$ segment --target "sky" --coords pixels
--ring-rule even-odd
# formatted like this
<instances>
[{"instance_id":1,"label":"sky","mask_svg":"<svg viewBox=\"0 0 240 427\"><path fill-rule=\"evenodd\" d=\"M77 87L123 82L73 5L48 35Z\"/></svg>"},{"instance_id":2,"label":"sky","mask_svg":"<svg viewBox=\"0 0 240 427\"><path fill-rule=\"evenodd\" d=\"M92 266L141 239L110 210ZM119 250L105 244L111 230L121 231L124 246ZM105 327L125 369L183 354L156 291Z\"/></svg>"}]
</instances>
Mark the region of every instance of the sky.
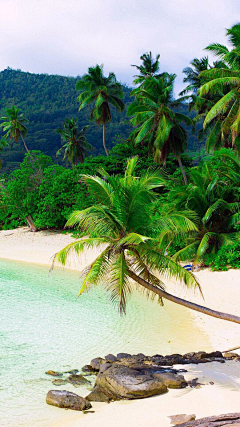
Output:
<instances>
[{"instance_id":1,"label":"sky","mask_svg":"<svg viewBox=\"0 0 240 427\"><path fill-rule=\"evenodd\" d=\"M98 64L104 64L104 74L113 71L121 82L132 86L133 75L137 72L130 64L140 64L140 55L151 50L154 55L160 53L161 71L166 71L177 74L175 89L175 95L184 87L182 71L194 57L201 57L208 54L203 49L209 44L215 42L227 44L226 29L240 21L240 0L89 0L0 0L0 71L8 67L36 73L43 73L76 76L82 75L87 72L88 67Z\"/></svg>"}]
</instances>

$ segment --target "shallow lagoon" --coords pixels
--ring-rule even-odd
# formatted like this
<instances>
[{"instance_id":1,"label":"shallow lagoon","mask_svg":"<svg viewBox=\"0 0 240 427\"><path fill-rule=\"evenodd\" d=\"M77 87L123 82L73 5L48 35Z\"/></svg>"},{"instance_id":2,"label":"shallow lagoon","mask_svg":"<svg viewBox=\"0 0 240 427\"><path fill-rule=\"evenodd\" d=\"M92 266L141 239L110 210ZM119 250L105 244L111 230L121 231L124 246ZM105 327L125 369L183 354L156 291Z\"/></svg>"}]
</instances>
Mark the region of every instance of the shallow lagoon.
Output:
<instances>
[{"instance_id":1,"label":"shallow lagoon","mask_svg":"<svg viewBox=\"0 0 240 427\"><path fill-rule=\"evenodd\" d=\"M96 288L76 300L79 288L78 273L67 270L57 269L49 276L47 267L11 261L0 260L0 402L0 427L26 427L45 426L60 418L62 410L46 405L45 398L48 390L54 388L51 382L53 378L44 374L49 369L64 371L71 369L79 369L94 357L103 356L108 353L126 352L135 353L142 352L149 355L157 353L165 354L210 348L208 338L196 325L190 312L184 308L169 303L162 307L155 301L148 300L141 293L134 291L130 299L126 316L120 317L117 308L111 305L104 289ZM88 393L87 389L75 389L71 385L60 387L82 394Z\"/></svg>"}]
</instances>

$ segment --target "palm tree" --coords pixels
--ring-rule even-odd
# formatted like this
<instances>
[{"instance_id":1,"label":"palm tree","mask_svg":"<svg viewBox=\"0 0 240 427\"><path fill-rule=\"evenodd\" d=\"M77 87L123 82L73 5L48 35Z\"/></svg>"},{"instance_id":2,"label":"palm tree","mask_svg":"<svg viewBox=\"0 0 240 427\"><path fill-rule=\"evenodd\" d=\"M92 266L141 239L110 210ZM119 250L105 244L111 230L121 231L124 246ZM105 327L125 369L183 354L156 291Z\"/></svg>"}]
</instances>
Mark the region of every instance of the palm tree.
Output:
<instances>
[{"instance_id":1,"label":"palm tree","mask_svg":"<svg viewBox=\"0 0 240 427\"><path fill-rule=\"evenodd\" d=\"M159 71L160 67L159 61L160 57L160 54L157 54L155 61L152 56L152 52L150 51L149 53L145 53L141 56L140 57L141 62L142 60L142 65L139 66L135 65L131 65L134 67L140 72L140 75L135 75L136 79L134 80L134 84L140 84L144 82L147 77L149 77L156 76Z\"/></svg>"},{"instance_id":2,"label":"palm tree","mask_svg":"<svg viewBox=\"0 0 240 427\"><path fill-rule=\"evenodd\" d=\"M1 117L0 120L3 121L0 125L2 127L4 132L6 132L4 136L15 140L16 142L21 138L24 145L26 151L29 153L29 151L25 141L24 138L27 133L27 129L26 125L28 122L24 115L18 107L17 109L14 105L10 108L6 109L6 116Z\"/></svg>"},{"instance_id":3,"label":"palm tree","mask_svg":"<svg viewBox=\"0 0 240 427\"><path fill-rule=\"evenodd\" d=\"M172 188L169 193L169 202L172 206L173 211L184 212L191 211L196 214L196 223L199 229L186 237L187 244L174 255L174 260L185 260L194 259L194 263L201 261L207 253L217 253L222 245L229 245L239 240L240 234L235 228L239 221L240 199L239 195L240 175L240 163L232 151L228 152L217 152L209 162L205 162L202 166L191 169L190 178L191 182L188 186Z\"/></svg>"},{"instance_id":4,"label":"palm tree","mask_svg":"<svg viewBox=\"0 0 240 427\"><path fill-rule=\"evenodd\" d=\"M185 76L183 80L184 83L188 83L188 86L179 93L180 97L181 96L188 94L189 92L193 95L197 95L201 84L200 72L210 69L210 67L208 57L204 57L199 59L198 58L194 58L190 63L192 67L187 67L183 69L183 74L184 72Z\"/></svg>"},{"instance_id":5,"label":"palm tree","mask_svg":"<svg viewBox=\"0 0 240 427\"><path fill-rule=\"evenodd\" d=\"M5 139L1 139L0 142L0 153L2 152L5 147L9 145L7 141ZM0 169L2 166L2 162L0 159ZM0 185L1 187L1 182Z\"/></svg>"},{"instance_id":6,"label":"palm tree","mask_svg":"<svg viewBox=\"0 0 240 427\"><path fill-rule=\"evenodd\" d=\"M87 142L85 134L87 132L88 126L83 127L79 132L76 117L71 119L66 119L63 125L63 129L59 128L57 129L57 133L61 134L61 138L65 143L57 152L56 154L59 155L64 151L64 155L63 159L70 163L72 167L77 164L77 162L83 163L85 158L88 154L88 152L93 148L92 145Z\"/></svg>"},{"instance_id":7,"label":"palm tree","mask_svg":"<svg viewBox=\"0 0 240 427\"><path fill-rule=\"evenodd\" d=\"M183 215L177 213L166 218L154 218L152 214L153 202L156 198L156 194L153 190L159 188L162 184L162 179L158 172L147 171L141 178L134 177L134 171L138 158L131 158L128 163L124 177L110 176L102 169L102 177L83 175L82 180L86 183L98 202L98 204L81 211L73 212L67 223L68 226L78 225L88 236L72 243L55 255L54 261L58 260L64 265L69 255L74 252L79 255L84 249L104 245L100 254L82 273L82 286L79 294L81 294L91 286L104 283L111 294L111 300L119 304L120 312L125 312L128 294L131 292L132 286L131 278L143 290L158 296L161 303L164 298L197 311L216 317L234 322L240 323L240 317L215 311L179 298L165 291L163 281L157 277L156 272L160 273L164 277L173 277L181 281L187 286L200 289L197 279L190 273L169 257L164 255L159 248L158 234L170 228L180 231L195 230L195 225Z\"/></svg>"},{"instance_id":8,"label":"palm tree","mask_svg":"<svg viewBox=\"0 0 240 427\"><path fill-rule=\"evenodd\" d=\"M173 108L176 104L173 99L173 86L176 75L165 73L160 77L148 77L140 87L131 92L135 96L135 100L128 108L127 115L132 116L131 123L138 128L132 134L136 144L140 143L147 144L149 148L149 152L155 152L154 160L159 163L165 164L168 155L171 150L177 159L182 172L185 184L187 184L187 177L183 167L180 155L186 148L187 140L187 135L186 131L181 125L182 122L188 125L192 125L192 120L188 117L182 114L173 111Z\"/></svg>"},{"instance_id":9,"label":"palm tree","mask_svg":"<svg viewBox=\"0 0 240 427\"><path fill-rule=\"evenodd\" d=\"M233 148L238 149L239 142L237 138L240 132L240 58L239 54L240 48L240 24L236 24L231 29L227 30L227 34L232 45L232 49L229 50L227 47L216 43L209 45L206 49L214 53L225 65L221 68L216 68L203 72L202 76L205 80L205 82L200 89L199 93L200 97L209 95L211 96L218 95L218 99L208 111L204 121L204 128L213 122L215 125L217 120L221 122L220 130L222 142L231 139L231 144Z\"/></svg>"},{"instance_id":10,"label":"palm tree","mask_svg":"<svg viewBox=\"0 0 240 427\"><path fill-rule=\"evenodd\" d=\"M109 154L105 139L105 125L112 120L110 105L111 105L121 112L124 110L124 104L122 100L123 96L122 86L117 80L115 74L111 72L106 78L103 74L103 66L96 65L95 67L90 67L87 75L86 73L76 85L76 89L82 91L78 98L80 104L79 111L90 104L94 103L94 107L92 109L90 119L103 126L103 144L107 157Z\"/></svg>"}]
</instances>

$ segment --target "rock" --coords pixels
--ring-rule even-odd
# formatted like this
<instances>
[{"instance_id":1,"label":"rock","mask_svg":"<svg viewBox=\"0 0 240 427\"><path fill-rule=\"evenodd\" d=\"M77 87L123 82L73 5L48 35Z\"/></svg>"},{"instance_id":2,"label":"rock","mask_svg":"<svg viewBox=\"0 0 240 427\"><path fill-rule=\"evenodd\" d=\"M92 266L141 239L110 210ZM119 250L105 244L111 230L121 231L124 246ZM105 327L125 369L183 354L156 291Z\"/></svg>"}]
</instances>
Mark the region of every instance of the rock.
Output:
<instances>
[{"instance_id":1,"label":"rock","mask_svg":"<svg viewBox=\"0 0 240 427\"><path fill-rule=\"evenodd\" d=\"M237 358L240 356L236 353L230 352L226 352L223 354L224 358L230 359Z\"/></svg>"},{"instance_id":2,"label":"rock","mask_svg":"<svg viewBox=\"0 0 240 427\"><path fill-rule=\"evenodd\" d=\"M131 355L127 353L118 353L117 355L117 359L120 360L128 358L131 358Z\"/></svg>"},{"instance_id":3,"label":"rock","mask_svg":"<svg viewBox=\"0 0 240 427\"><path fill-rule=\"evenodd\" d=\"M105 390L100 387L96 386L98 387L94 387L93 391L87 396L86 397L87 400L92 401L101 402L105 402L109 403L113 398L114 396L107 394Z\"/></svg>"},{"instance_id":4,"label":"rock","mask_svg":"<svg viewBox=\"0 0 240 427\"><path fill-rule=\"evenodd\" d=\"M49 370L45 372L45 374L53 376L58 376L59 377L63 376L63 374L59 372L51 370Z\"/></svg>"},{"instance_id":5,"label":"rock","mask_svg":"<svg viewBox=\"0 0 240 427\"><path fill-rule=\"evenodd\" d=\"M188 386L190 386L192 388L201 388L198 386L204 385L202 384L197 382L198 378L195 378L189 381L188 382Z\"/></svg>"},{"instance_id":6,"label":"rock","mask_svg":"<svg viewBox=\"0 0 240 427\"><path fill-rule=\"evenodd\" d=\"M112 354L107 354L109 355L105 356L105 360L108 362L116 362L117 361L117 357Z\"/></svg>"},{"instance_id":7,"label":"rock","mask_svg":"<svg viewBox=\"0 0 240 427\"><path fill-rule=\"evenodd\" d=\"M111 368L109 367L113 365L110 363L104 363L102 364L101 364L99 372L101 373L104 372L109 368Z\"/></svg>"},{"instance_id":8,"label":"rock","mask_svg":"<svg viewBox=\"0 0 240 427\"><path fill-rule=\"evenodd\" d=\"M95 358L91 360L90 364L91 368L95 371L99 371L100 367L101 364L105 362L105 359L104 359L100 357L96 358Z\"/></svg>"},{"instance_id":9,"label":"rock","mask_svg":"<svg viewBox=\"0 0 240 427\"><path fill-rule=\"evenodd\" d=\"M231 414L226 414L222 415L203 418L193 421L185 422L181 424L175 424L182 427L220 427L224 426L225 427L236 427L240 426L240 413L229 413Z\"/></svg>"},{"instance_id":10,"label":"rock","mask_svg":"<svg viewBox=\"0 0 240 427\"><path fill-rule=\"evenodd\" d=\"M189 415L184 414L181 414L177 415L169 416L169 417L171 420L171 424L175 424L175 426L180 424L188 422L196 419L196 415L193 414Z\"/></svg>"},{"instance_id":11,"label":"rock","mask_svg":"<svg viewBox=\"0 0 240 427\"><path fill-rule=\"evenodd\" d=\"M89 401L82 397L74 393L69 392L65 390L50 390L47 394L46 399L46 403L50 405L56 406L60 408L70 409L75 410L82 411L90 409L92 406Z\"/></svg>"},{"instance_id":12,"label":"rock","mask_svg":"<svg viewBox=\"0 0 240 427\"><path fill-rule=\"evenodd\" d=\"M65 385L67 382L67 380L63 379L54 379L52 382L53 385L58 386Z\"/></svg>"},{"instance_id":13,"label":"rock","mask_svg":"<svg viewBox=\"0 0 240 427\"><path fill-rule=\"evenodd\" d=\"M188 359L194 357L195 353L196 352L190 352L185 354L184 353L183 357Z\"/></svg>"},{"instance_id":14,"label":"rock","mask_svg":"<svg viewBox=\"0 0 240 427\"><path fill-rule=\"evenodd\" d=\"M194 354L194 358L197 358L199 360L204 359L208 357L206 352L204 351L200 351Z\"/></svg>"},{"instance_id":15,"label":"rock","mask_svg":"<svg viewBox=\"0 0 240 427\"><path fill-rule=\"evenodd\" d=\"M215 351L215 352L208 353L206 354L206 358L223 358L223 354L219 351Z\"/></svg>"},{"instance_id":16,"label":"rock","mask_svg":"<svg viewBox=\"0 0 240 427\"><path fill-rule=\"evenodd\" d=\"M67 374L74 375L76 374L80 371L77 369L71 369L73 370L66 371L63 373L69 373Z\"/></svg>"},{"instance_id":17,"label":"rock","mask_svg":"<svg viewBox=\"0 0 240 427\"><path fill-rule=\"evenodd\" d=\"M76 375L70 375L67 379L66 381L70 383L76 387L81 386L79 385L91 384L83 375L79 375L75 374Z\"/></svg>"},{"instance_id":18,"label":"rock","mask_svg":"<svg viewBox=\"0 0 240 427\"><path fill-rule=\"evenodd\" d=\"M89 374L95 374L98 372L94 370L93 369L91 365L85 365L81 368L82 372L85 372Z\"/></svg>"},{"instance_id":19,"label":"rock","mask_svg":"<svg viewBox=\"0 0 240 427\"><path fill-rule=\"evenodd\" d=\"M114 364L104 372L98 374L93 392L97 386L102 389L115 400L126 399L132 399L143 398L161 394L167 392L167 387L161 380L150 373L142 372L139 370L127 367L120 364Z\"/></svg>"},{"instance_id":20,"label":"rock","mask_svg":"<svg viewBox=\"0 0 240 427\"><path fill-rule=\"evenodd\" d=\"M163 372L161 373L157 373L153 374L154 377L160 379L167 387L168 388L172 388L176 389L179 388L183 388L187 387L188 383L187 383L182 375L178 375L173 373Z\"/></svg>"}]
</instances>

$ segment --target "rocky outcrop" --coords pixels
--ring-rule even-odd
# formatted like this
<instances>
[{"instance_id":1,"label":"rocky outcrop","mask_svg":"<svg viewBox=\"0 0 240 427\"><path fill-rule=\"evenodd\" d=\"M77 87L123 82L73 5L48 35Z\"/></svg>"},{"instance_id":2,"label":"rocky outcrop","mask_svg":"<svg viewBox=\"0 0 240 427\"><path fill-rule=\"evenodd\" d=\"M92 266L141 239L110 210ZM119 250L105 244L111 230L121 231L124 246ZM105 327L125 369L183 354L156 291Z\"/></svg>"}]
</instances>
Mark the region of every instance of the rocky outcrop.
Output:
<instances>
[{"instance_id":1,"label":"rocky outcrop","mask_svg":"<svg viewBox=\"0 0 240 427\"><path fill-rule=\"evenodd\" d=\"M164 372L157 368L146 365L139 365L138 368L130 367L119 363L115 363L104 371L99 373L96 379L94 390L94 397L99 390L104 391L112 400L129 399L138 399L166 393L168 388L180 388L188 386L185 379L174 372Z\"/></svg>"},{"instance_id":2,"label":"rocky outcrop","mask_svg":"<svg viewBox=\"0 0 240 427\"><path fill-rule=\"evenodd\" d=\"M203 418L197 420L184 423L180 424L174 424L179 426L180 427L224 427L222 426L229 427L239 427L240 425L240 413L229 413L231 414L226 414L218 416L215 416Z\"/></svg>"},{"instance_id":3,"label":"rocky outcrop","mask_svg":"<svg viewBox=\"0 0 240 427\"><path fill-rule=\"evenodd\" d=\"M189 415L185 414L179 414L177 415L169 416L169 417L171 420L171 424L175 424L173 425L178 426L184 423L195 420L196 419L196 415L194 414Z\"/></svg>"},{"instance_id":4,"label":"rocky outcrop","mask_svg":"<svg viewBox=\"0 0 240 427\"><path fill-rule=\"evenodd\" d=\"M65 390L51 390L47 393L46 402L47 404L59 407L60 408L70 409L80 411L88 410L92 407L89 401L86 399L74 393L69 392Z\"/></svg>"}]
</instances>

